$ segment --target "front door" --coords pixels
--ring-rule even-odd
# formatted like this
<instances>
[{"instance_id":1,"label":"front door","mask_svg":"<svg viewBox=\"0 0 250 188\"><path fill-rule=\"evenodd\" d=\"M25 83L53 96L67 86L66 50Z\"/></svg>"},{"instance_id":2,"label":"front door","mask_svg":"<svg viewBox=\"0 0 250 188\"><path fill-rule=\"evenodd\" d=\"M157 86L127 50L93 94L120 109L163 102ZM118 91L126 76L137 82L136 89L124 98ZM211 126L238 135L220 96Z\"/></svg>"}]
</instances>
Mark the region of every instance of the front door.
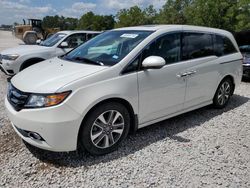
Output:
<instances>
[{"instance_id":1,"label":"front door","mask_svg":"<svg viewBox=\"0 0 250 188\"><path fill-rule=\"evenodd\" d=\"M186 78L180 76L182 72L186 69L188 65L180 61L180 39L181 35L179 33L175 34L166 34L165 36L161 37L148 46L148 48L143 51L141 61L147 57L152 55L164 57L166 64L162 69L152 69L142 70L138 72L138 79L139 101L139 124L147 123L151 121L179 111L183 109L184 100L185 96L186 84Z\"/></svg>"}]
</instances>

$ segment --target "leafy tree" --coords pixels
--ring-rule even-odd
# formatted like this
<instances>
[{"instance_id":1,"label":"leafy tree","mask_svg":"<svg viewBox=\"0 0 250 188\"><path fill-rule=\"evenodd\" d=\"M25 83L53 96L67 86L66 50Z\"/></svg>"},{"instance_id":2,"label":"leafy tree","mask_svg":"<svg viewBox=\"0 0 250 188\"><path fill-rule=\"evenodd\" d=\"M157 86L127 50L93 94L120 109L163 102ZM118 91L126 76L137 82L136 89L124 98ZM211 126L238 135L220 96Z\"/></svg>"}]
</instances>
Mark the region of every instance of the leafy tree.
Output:
<instances>
[{"instance_id":1,"label":"leafy tree","mask_svg":"<svg viewBox=\"0 0 250 188\"><path fill-rule=\"evenodd\" d=\"M186 8L186 13L187 23L189 24L205 26L211 27L220 28L232 31L234 31L234 28L237 21L236 19L237 13L237 4L238 0L221 0L217 1L211 0L194 0L190 6Z\"/></svg>"},{"instance_id":2,"label":"leafy tree","mask_svg":"<svg viewBox=\"0 0 250 188\"><path fill-rule=\"evenodd\" d=\"M166 0L166 2L160 10L158 11L151 5L143 9L137 6L134 6L127 9L122 9L118 11L115 17L112 15L99 15L89 12L83 14L79 20L75 18L66 18L62 16L54 15L56 16L46 16L43 20L43 28L51 28L60 27L61 30L69 29L71 30L75 29L96 30L108 30L117 27L135 26L139 25L158 24L185 24L205 26L225 29L233 32L243 30L250 29L250 0L174 0Z\"/></svg>"},{"instance_id":3,"label":"leafy tree","mask_svg":"<svg viewBox=\"0 0 250 188\"><path fill-rule=\"evenodd\" d=\"M78 19L76 18L71 18L67 17L69 18L65 18L63 22L65 23L65 29L68 30L75 30L77 27L78 23Z\"/></svg>"},{"instance_id":4,"label":"leafy tree","mask_svg":"<svg viewBox=\"0 0 250 188\"><path fill-rule=\"evenodd\" d=\"M53 16L47 16L43 18L43 27L46 28L56 28L58 27L62 30L72 30L76 29L78 21L78 19L74 18L66 18L62 16L60 17L57 15Z\"/></svg>"},{"instance_id":5,"label":"leafy tree","mask_svg":"<svg viewBox=\"0 0 250 188\"><path fill-rule=\"evenodd\" d=\"M117 20L115 27L125 27L129 26L144 25L146 21L145 16L145 12L143 12L138 6L134 6L128 9L123 9L119 11L118 12L116 16Z\"/></svg>"},{"instance_id":6,"label":"leafy tree","mask_svg":"<svg viewBox=\"0 0 250 188\"><path fill-rule=\"evenodd\" d=\"M144 15L144 20L145 18L144 24L154 24L158 23L156 21L157 14L158 15L156 10L154 9L153 5L150 5L143 11Z\"/></svg>"},{"instance_id":7,"label":"leafy tree","mask_svg":"<svg viewBox=\"0 0 250 188\"><path fill-rule=\"evenodd\" d=\"M60 27L60 23L59 21L60 17L57 15L55 16L47 16L43 18L43 24L42 24L44 28L51 28Z\"/></svg>"},{"instance_id":8,"label":"leafy tree","mask_svg":"<svg viewBox=\"0 0 250 188\"><path fill-rule=\"evenodd\" d=\"M78 28L79 29L89 29L93 27L93 22L95 18L94 18L95 16L93 12L89 12L83 15L82 16L79 21Z\"/></svg>"},{"instance_id":9,"label":"leafy tree","mask_svg":"<svg viewBox=\"0 0 250 188\"><path fill-rule=\"evenodd\" d=\"M78 29L93 30L108 30L113 28L115 23L114 17L111 15L104 15L106 16L100 15L96 15L92 12L89 12L83 15L82 16L79 21L78 28Z\"/></svg>"},{"instance_id":10,"label":"leafy tree","mask_svg":"<svg viewBox=\"0 0 250 188\"><path fill-rule=\"evenodd\" d=\"M166 2L160 10L158 17L157 15L157 20L156 22L160 24L185 24L187 21L185 13L187 7L190 5L191 1L189 0L167 0Z\"/></svg>"},{"instance_id":11,"label":"leafy tree","mask_svg":"<svg viewBox=\"0 0 250 188\"><path fill-rule=\"evenodd\" d=\"M104 15L106 16L101 16L100 22L101 20L100 24L99 22L101 28L98 30L108 30L113 29L115 24L115 20L113 15Z\"/></svg>"},{"instance_id":12,"label":"leafy tree","mask_svg":"<svg viewBox=\"0 0 250 188\"><path fill-rule=\"evenodd\" d=\"M250 4L249 0L239 0L237 8L238 8L238 13L236 17L237 23L235 27L235 30L238 31L250 29Z\"/></svg>"}]
</instances>

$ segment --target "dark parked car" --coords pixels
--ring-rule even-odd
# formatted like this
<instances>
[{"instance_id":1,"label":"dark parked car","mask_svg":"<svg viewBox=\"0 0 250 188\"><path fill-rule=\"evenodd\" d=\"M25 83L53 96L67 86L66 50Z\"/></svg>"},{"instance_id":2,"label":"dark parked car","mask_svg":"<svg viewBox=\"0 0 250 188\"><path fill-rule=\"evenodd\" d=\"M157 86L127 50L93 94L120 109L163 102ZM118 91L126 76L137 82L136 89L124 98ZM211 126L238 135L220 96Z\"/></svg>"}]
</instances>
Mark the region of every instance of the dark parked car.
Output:
<instances>
[{"instance_id":1,"label":"dark parked car","mask_svg":"<svg viewBox=\"0 0 250 188\"><path fill-rule=\"evenodd\" d=\"M243 45L245 46L241 46L239 47L241 52L243 56L243 76L246 77L250 77L250 45Z\"/></svg>"}]
</instances>

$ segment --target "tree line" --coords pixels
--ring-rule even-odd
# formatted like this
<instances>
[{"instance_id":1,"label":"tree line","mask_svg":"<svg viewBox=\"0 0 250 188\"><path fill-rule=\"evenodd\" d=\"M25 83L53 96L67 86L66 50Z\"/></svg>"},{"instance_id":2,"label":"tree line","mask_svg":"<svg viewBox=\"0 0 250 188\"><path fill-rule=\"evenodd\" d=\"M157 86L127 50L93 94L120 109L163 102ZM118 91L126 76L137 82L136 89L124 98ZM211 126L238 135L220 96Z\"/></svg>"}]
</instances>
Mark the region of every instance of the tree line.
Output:
<instances>
[{"instance_id":1,"label":"tree line","mask_svg":"<svg viewBox=\"0 0 250 188\"><path fill-rule=\"evenodd\" d=\"M134 6L127 9L122 9L117 12L116 15L97 15L92 12L88 12L80 17L80 19L74 18L68 18L61 16L47 16L43 18L43 27L48 28L58 27L62 30L72 30L76 29L93 30L107 30L119 27L154 24L183 24L205 26L219 28L235 32L250 29L250 0L176 0L166 0L166 3L158 10L155 9L153 5L151 5L143 9L138 6Z\"/></svg>"}]
</instances>

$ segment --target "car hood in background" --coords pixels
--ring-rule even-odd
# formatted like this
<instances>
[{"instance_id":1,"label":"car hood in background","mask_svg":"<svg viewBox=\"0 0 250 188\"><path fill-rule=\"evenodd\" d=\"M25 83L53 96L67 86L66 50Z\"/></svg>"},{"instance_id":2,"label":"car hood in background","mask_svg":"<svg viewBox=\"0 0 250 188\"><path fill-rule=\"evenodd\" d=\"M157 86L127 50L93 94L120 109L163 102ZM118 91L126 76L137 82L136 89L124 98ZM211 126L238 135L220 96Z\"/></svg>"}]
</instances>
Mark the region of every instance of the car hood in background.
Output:
<instances>
[{"instance_id":1,"label":"car hood in background","mask_svg":"<svg viewBox=\"0 0 250 188\"><path fill-rule=\"evenodd\" d=\"M50 51L54 49L50 47L48 47L37 45L19 45L19 46L12 48L7 49L0 52L0 54L4 55L13 54L23 55L34 52L37 52Z\"/></svg>"},{"instance_id":2,"label":"car hood in background","mask_svg":"<svg viewBox=\"0 0 250 188\"><path fill-rule=\"evenodd\" d=\"M109 67L103 66L84 64L67 61L58 58L54 58L34 65L22 71L15 76L11 80L12 84L18 89L24 92L39 93L54 93L60 88L69 83L81 78L91 75Z\"/></svg>"}]
</instances>

